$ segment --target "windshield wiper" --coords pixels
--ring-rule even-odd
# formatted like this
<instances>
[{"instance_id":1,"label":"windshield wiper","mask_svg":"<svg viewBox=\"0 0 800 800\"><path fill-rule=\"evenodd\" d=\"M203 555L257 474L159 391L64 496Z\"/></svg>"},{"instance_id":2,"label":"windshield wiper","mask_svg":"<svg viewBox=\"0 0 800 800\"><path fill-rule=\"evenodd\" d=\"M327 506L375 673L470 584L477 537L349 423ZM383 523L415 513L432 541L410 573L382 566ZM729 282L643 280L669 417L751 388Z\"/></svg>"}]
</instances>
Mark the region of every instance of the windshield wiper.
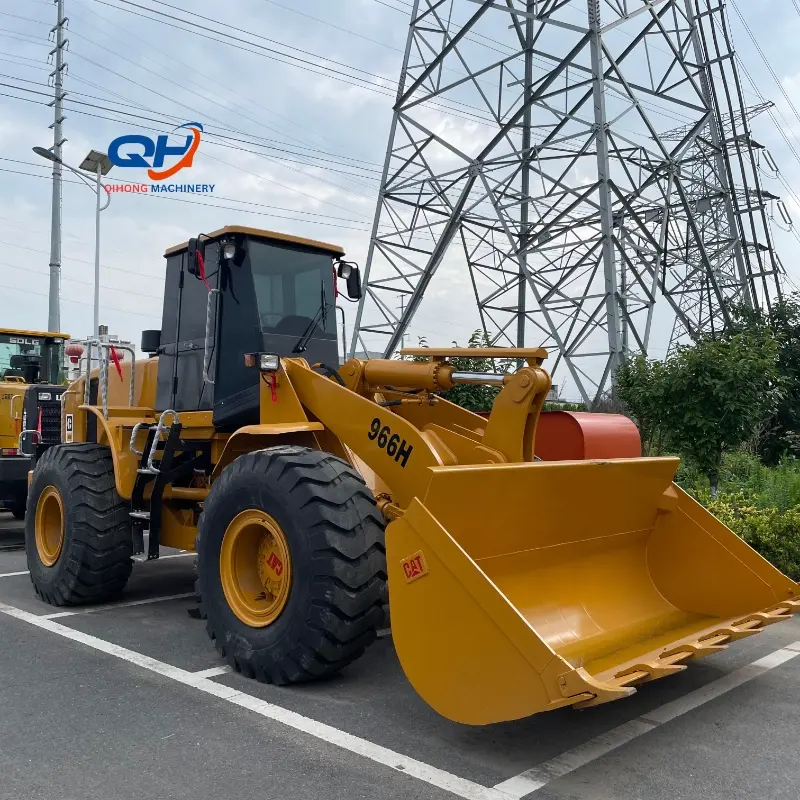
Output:
<instances>
[{"instance_id":1,"label":"windshield wiper","mask_svg":"<svg viewBox=\"0 0 800 800\"><path fill-rule=\"evenodd\" d=\"M320 320L324 331L327 323L327 312L329 304L326 300L324 282L321 282L321 300L319 309L301 337L295 345L292 351L294 353L301 353L306 351L309 342Z\"/></svg>"}]
</instances>

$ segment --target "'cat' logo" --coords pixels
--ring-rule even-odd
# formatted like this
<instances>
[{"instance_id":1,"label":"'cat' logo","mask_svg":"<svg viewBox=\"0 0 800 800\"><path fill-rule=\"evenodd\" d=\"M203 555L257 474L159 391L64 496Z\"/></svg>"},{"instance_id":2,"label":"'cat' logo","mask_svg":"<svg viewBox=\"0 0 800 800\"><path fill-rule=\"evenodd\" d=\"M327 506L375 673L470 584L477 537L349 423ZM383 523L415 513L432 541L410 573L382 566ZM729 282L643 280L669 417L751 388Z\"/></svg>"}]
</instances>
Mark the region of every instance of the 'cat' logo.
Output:
<instances>
[{"instance_id":1,"label":"'cat' logo","mask_svg":"<svg viewBox=\"0 0 800 800\"><path fill-rule=\"evenodd\" d=\"M428 568L422 551L417 551L416 553L402 560L401 564L406 581L409 583L422 577L428 573Z\"/></svg>"}]
</instances>

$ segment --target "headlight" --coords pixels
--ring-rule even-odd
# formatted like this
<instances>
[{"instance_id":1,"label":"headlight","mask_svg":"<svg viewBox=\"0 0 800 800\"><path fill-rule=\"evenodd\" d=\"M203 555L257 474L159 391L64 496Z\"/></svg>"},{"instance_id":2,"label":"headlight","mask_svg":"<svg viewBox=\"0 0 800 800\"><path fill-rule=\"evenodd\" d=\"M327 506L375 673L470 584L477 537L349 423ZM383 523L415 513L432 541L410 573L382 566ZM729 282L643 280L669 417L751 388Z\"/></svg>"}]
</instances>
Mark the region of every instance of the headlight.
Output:
<instances>
[{"instance_id":1,"label":"headlight","mask_svg":"<svg viewBox=\"0 0 800 800\"><path fill-rule=\"evenodd\" d=\"M339 277L345 279L345 280L349 278L352 272L352 265L346 262L340 262L337 273Z\"/></svg>"},{"instance_id":2,"label":"headlight","mask_svg":"<svg viewBox=\"0 0 800 800\"><path fill-rule=\"evenodd\" d=\"M280 367L280 358L278 355L266 353L261 353L259 362L260 370L268 372L276 372Z\"/></svg>"},{"instance_id":3,"label":"headlight","mask_svg":"<svg viewBox=\"0 0 800 800\"><path fill-rule=\"evenodd\" d=\"M236 254L236 244L232 242L224 244L222 253L224 259L228 260L233 259Z\"/></svg>"}]
</instances>

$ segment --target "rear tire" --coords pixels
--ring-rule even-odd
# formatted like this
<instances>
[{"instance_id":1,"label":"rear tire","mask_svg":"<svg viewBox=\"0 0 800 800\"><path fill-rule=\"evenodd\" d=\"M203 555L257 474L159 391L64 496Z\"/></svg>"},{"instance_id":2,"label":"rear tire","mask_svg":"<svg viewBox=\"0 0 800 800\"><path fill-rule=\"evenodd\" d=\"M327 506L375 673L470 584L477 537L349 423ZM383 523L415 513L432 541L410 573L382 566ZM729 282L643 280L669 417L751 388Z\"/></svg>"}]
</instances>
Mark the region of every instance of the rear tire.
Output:
<instances>
[{"instance_id":1,"label":"rear tire","mask_svg":"<svg viewBox=\"0 0 800 800\"><path fill-rule=\"evenodd\" d=\"M382 604L385 596L386 572L383 519L368 488L350 464L330 454L296 446L279 446L242 455L231 463L213 485L200 518L196 545L200 614L216 647L234 669L260 681L282 685L330 676L360 656L375 639L384 619ZM254 509L279 527L279 536L288 550L289 563L285 569L291 580L283 606L277 601L258 627L244 622L229 602L221 573L226 568L221 560L224 538Z\"/></svg>"},{"instance_id":2,"label":"rear tire","mask_svg":"<svg viewBox=\"0 0 800 800\"><path fill-rule=\"evenodd\" d=\"M116 492L114 469L110 448L91 443L51 446L37 461L28 495L25 534L28 567L36 593L47 603L58 606L102 602L119 594L124 588L131 572L132 539L128 505ZM58 529L59 514L61 533L59 542Z\"/></svg>"}]
</instances>

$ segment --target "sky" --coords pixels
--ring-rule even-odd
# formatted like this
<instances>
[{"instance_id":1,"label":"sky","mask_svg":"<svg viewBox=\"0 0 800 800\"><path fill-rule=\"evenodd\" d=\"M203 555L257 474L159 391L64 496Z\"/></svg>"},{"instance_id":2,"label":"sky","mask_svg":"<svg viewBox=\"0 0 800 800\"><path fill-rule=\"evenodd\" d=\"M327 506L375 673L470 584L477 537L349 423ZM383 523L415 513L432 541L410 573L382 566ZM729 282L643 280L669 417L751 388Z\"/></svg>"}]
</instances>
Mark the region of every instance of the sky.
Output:
<instances>
[{"instance_id":1,"label":"sky","mask_svg":"<svg viewBox=\"0 0 800 800\"><path fill-rule=\"evenodd\" d=\"M199 233L238 223L338 243L352 260L364 265L391 117L391 109L407 31L409 6L405 0L167 0L65 0L69 23L64 161L77 166L90 149L105 151L114 137L135 132L156 136L187 120L197 120L219 136L204 138L187 181L216 184L214 196L163 197L115 193L102 216L100 321L113 333L138 344L142 329L160 327L165 249ZM46 328L51 190L49 165L30 150L52 145L48 55L53 45L47 38L57 16L51 0L0 0L0 327ZM731 26L737 50L759 92L777 105L772 116L763 113L753 124L754 136L767 147L793 194L800 191L800 55L800 5L794 0L737 0L731 9ZM66 172L63 196L61 330L83 338L91 329L95 195ZM405 341L464 342L479 323L469 284L454 258L441 267ZM775 223L776 248L793 282L800 284L800 246L795 235ZM765 188L783 197L794 223L800 227L800 206L777 180ZM739 10L774 72L777 83L735 10ZM174 22L191 9L196 28ZM132 170L116 168L108 177L130 179ZM752 86L744 80L748 103L759 100ZM226 22L225 36L205 17Z\"/></svg>"}]
</instances>

